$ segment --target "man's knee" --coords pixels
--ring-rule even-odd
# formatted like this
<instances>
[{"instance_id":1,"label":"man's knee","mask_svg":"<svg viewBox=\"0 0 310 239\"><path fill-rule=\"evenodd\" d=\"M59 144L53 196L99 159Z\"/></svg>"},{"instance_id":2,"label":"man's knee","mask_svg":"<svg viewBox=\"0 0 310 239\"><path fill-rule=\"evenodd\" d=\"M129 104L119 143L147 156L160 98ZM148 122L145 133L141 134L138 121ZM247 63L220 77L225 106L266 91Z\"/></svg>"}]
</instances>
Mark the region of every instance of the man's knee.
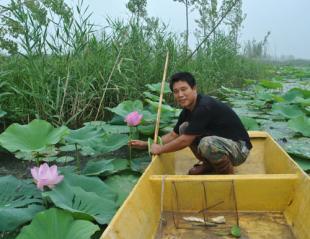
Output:
<instances>
[{"instance_id":1,"label":"man's knee","mask_svg":"<svg viewBox=\"0 0 310 239\"><path fill-rule=\"evenodd\" d=\"M217 136L209 136L202 138L198 146L198 151L200 155L209 161L214 161L221 159L224 155L228 155L228 154L224 148L219 144L216 142L218 141Z\"/></svg>"}]
</instances>

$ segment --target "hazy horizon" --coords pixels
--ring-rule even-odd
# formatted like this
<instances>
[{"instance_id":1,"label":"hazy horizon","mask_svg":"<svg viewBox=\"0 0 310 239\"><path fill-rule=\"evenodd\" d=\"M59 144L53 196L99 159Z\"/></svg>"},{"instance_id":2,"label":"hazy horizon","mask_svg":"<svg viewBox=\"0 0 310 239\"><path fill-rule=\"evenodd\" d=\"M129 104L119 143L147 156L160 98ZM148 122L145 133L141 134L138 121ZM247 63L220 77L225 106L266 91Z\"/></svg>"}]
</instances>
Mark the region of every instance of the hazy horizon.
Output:
<instances>
[{"instance_id":1,"label":"hazy horizon","mask_svg":"<svg viewBox=\"0 0 310 239\"><path fill-rule=\"evenodd\" d=\"M268 41L268 53L274 57L288 56L293 55L295 58L310 59L310 47L306 44L310 42L310 33L309 29L310 19L308 12L310 9L310 0L299 0L295 1L287 0L262 0L258 1L248 0L243 0L243 14L247 15L243 23L243 27L240 34L240 42L242 45L249 40L254 40L261 41L269 30L271 34ZM169 24L170 30L177 33L181 33L185 31L185 8L183 4L169 0L148 0L147 9L148 15L160 18L164 23ZM97 24L105 25L105 19L108 15L113 18L117 17L125 19L129 16L129 12L125 6L128 0L119 0L107 3L107 0L89 0L85 3L89 4L90 9L94 14L93 18ZM190 44L193 45L195 43L193 33L193 29L195 25L194 18L198 17L198 12L190 12ZM71 5L73 0L68 1Z\"/></svg>"}]
</instances>

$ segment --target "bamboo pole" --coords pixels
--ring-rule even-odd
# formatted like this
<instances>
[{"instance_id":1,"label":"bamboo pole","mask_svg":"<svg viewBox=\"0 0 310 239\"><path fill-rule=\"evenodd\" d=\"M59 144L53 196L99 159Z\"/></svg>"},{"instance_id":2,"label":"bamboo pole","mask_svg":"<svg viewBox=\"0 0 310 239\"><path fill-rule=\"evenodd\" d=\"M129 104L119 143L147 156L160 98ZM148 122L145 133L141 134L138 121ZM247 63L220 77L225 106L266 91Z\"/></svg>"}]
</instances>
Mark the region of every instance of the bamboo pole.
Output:
<instances>
[{"instance_id":1,"label":"bamboo pole","mask_svg":"<svg viewBox=\"0 0 310 239\"><path fill-rule=\"evenodd\" d=\"M159 130L160 120L161 112L163 97L165 83L167 71L168 65L169 55L169 51L167 51L166 59L164 69L163 76L161 84L160 98L159 101L157 115L156 123L154 135L154 142L156 145L158 136Z\"/></svg>"}]
</instances>

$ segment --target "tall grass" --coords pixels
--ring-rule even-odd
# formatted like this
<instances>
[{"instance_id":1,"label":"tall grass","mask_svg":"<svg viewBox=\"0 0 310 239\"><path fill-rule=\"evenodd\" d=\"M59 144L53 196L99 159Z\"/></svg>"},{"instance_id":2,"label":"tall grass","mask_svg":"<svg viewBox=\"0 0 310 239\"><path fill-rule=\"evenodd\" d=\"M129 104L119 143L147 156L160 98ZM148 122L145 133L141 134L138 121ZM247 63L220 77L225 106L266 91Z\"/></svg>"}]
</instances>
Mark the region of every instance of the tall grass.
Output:
<instances>
[{"instance_id":1,"label":"tall grass","mask_svg":"<svg viewBox=\"0 0 310 239\"><path fill-rule=\"evenodd\" d=\"M56 0L60 5L51 7L40 5L40 8L50 9L50 15L38 17L38 8L32 9L24 5L14 8L16 21L21 29L16 40L19 50L12 48L9 55L0 56L0 81L5 83L5 87L0 90L9 94L0 98L1 109L7 112L6 121L25 122L35 118L43 118L55 124L68 124L72 126L79 126L86 121L107 119L107 115L104 107L113 107L123 100L141 98L146 84L161 81L166 51L170 53L170 58L168 74L178 71L185 70L192 72L197 78L199 86L203 92L214 92L222 85L241 85L244 79L250 78L255 80L263 76L263 67L248 59L238 55L235 47L228 35L218 32L209 49L200 49L195 56L187 61L187 49L184 39L168 31L166 26L155 19L149 19L142 24L132 19L128 21L109 19L107 27L100 31L95 31L95 26L91 22L91 14L80 4L74 9L66 8L61 0ZM24 17L20 20L16 19L20 15ZM59 12L61 8L67 11ZM11 2L22 3L16 0Z\"/></svg>"}]
</instances>

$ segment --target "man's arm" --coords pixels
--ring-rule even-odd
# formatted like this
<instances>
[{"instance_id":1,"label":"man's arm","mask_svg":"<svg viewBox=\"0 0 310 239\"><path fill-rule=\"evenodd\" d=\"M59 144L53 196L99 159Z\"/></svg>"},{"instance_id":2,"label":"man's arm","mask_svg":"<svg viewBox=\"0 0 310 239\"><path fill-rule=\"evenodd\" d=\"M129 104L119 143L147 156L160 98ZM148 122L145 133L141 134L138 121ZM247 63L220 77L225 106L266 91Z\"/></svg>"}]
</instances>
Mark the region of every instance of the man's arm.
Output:
<instances>
[{"instance_id":1,"label":"man's arm","mask_svg":"<svg viewBox=\"0 0 310 239\"><path fill-rule=\"evenodd\" d=\"M147 141L137 140L132 140L128 142L128 145L138 149L143 149L147 148L148 144ZM170 132L161 137L164 145L165 144L166 144L177 138L179 135L177 134L173 131Z\"/></svg>"},{"instance_id":2,"label":"man's arm","mask_svg":"<svg viewBox=\"0 0 310 239\"><path fill-rule=\"evenodd\" d=\"M198 135L187 135L183 134L168 143L163 145L155 144L152 145L152 153L156 155L159 154L165 153L172 152L182 149L192 144L192 143L197 136Z\"/></svg>"},{"instance_id":3,"label":"man's arm","mask_svg":"<svg viewBox=\"0 0 310 239\"><path fill-rule=\"evenodd\" d=\"M163 144L166 144L174 140L178 137L179 137L179 135L173 131L170 132L161 137Z\"/></svg>"}]
</instances>

